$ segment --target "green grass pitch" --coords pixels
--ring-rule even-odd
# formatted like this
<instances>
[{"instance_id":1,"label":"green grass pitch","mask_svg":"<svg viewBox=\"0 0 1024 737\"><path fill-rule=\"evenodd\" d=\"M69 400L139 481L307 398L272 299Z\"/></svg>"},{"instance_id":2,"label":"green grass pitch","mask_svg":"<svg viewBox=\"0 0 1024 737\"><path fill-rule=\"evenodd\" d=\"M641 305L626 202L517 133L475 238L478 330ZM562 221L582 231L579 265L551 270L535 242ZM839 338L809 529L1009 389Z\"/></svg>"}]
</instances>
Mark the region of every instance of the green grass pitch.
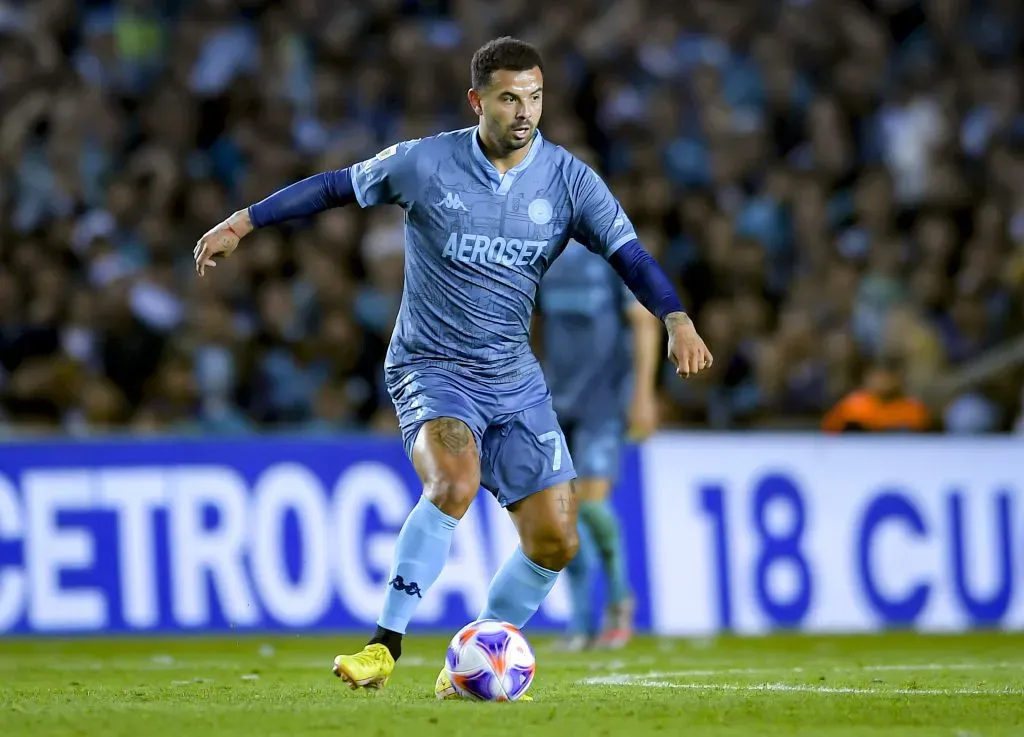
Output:
<instances>
[{"instance_id":1,"label":"green grass pitch","mask_svg":"<svg viewBox=\"0 0 1024 737\"><path fill-rule=\"evenodd\" d=\"M618 653L563 655L550 651L548 637L532 637L539 663L533 703L496 704L435 701L432 686L443 658L446 638L411 636L390 687L378 692L352 692L330 674L334 654L359 648L361 639L317 636L154 639L0 639L0 735L40 737L82 735L101 737L285 736L371 737L433 735L488 737L495 735L580 737L623 735L805 735L812 737L919 735L982 737L1024 735L1024 634L983 633L943 637L896 633L861 637L770 636L751 639L723 638L707 641L643 638Z\"/></svg>"}]
</instances>

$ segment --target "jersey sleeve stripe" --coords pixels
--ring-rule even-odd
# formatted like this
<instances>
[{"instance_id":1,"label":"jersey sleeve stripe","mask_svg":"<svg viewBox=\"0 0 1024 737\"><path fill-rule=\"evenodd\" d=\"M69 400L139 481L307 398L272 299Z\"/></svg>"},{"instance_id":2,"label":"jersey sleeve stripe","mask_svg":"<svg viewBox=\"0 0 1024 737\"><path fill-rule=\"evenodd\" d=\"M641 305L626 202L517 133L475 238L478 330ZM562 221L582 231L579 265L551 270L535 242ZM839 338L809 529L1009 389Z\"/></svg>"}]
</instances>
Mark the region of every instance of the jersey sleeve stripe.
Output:
<instances>
[{"instance_id":1,"label":"jersey sleeve stripe","mask_svg":"<svg viewBox=\"0 0 1024 737\"><path fill-rule=\"evenodd\" d=\"M362 208L366 208L367 204L362 190L362 186L360 181L360 177L356 176L355 167L353 167L352 185L357 203Z\"/></svg>"}]
</instances>

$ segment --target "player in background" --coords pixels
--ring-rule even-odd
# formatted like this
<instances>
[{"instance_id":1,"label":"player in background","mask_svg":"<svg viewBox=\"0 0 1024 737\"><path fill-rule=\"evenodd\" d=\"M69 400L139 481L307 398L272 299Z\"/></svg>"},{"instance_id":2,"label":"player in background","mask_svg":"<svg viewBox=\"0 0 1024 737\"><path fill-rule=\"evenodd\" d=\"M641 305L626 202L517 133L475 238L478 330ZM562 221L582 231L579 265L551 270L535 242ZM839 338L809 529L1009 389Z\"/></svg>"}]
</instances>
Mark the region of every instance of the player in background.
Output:
<instances>
[{"instance_id":1,"label":"player in background","mask_svg":"<svg viewBox=\"0 0 1024 737\"><path fill-rule=\"evenodd\" d=\"M545 377L553 397L553 404L579 475L575 483L578 499L580 550L566 568L572 600L572 620L562 650L577 651L594 645L616 649L625 646L632 634L634 602L629 581L620 524L608 498L617 480L626 430L636 439L644 439L657 425L656 383L661 347L660 323L635 299L604 260L572 240L542 280L538 300L540 344ZM594 567L598 559L606 577L607 603L604 630L596 640L591 600Z\"/></svg>"},{"instance_id":2,"label":"player in background","mask_svg":"<svg viewBox=\"0 0 1024 737\"><path fill-rule=\"evenodd\" d=\"M230 254L251 230L355 202L364 207L394 203L405 209L405 279L402 302L385 363L385 382L397 410L404 445L422 483L424 492L400 530L377 629L360 653L336 656L333 671L353 688L384 686L400 657L402 639L417 606L443 569L456 526L483 485L507 508L518 531L521 544L494 576L480 618L499 619L521 628L536 611L578 548L576 496L569 482L576 474L541 369L530 347L530 321L540 278L573 237L607 259L640 302L663 322L668 334L668 354L684 379L710 366L713 360L664 273L637 240L632 224L599 175L563 149L544 140L537 128L542 113L543 63L531 45L506 37L487 43L473 55L468 99L479 125L391 146L365 162L306 178L231 216L203 235L193 252L199 276L215 265L214 256ZM434 690L442 694L452 690L442 671Z\"/></svg>"}]
</instances>

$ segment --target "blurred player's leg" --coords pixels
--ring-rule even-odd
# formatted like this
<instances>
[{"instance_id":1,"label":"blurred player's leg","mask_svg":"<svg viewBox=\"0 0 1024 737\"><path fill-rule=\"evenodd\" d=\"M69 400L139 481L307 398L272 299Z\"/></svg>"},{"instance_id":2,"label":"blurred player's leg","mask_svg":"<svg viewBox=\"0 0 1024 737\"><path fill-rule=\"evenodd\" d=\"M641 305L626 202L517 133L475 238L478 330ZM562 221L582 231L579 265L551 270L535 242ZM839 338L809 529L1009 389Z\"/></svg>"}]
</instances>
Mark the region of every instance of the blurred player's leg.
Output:
<instances>
[{"instance_id":1,"label":"blurred player's leg","mask_svg":"<svg viewBox=\"0 0 1024 737\"><path fill-rule=\"evenodd\" d=\"M619 520L609 500L610 494L618 475L623 443L623 429L621 421L587 423L575 429L573 450L580 476L576 483L579 499L579 515L584 527L589 530L600 558L607 585L607 615L604 629L598 644L604 647L618 648L624 646L632 636L633 602Z\"/></svg>"},{"instance_id":2,"label":"blurred player's leg","mask_svg":"<svg viewBox=\"0 0 1024 737\"><path fill-rule=\"evenodd\" d=\"M628 578L626 559L623 547L620 524L608 498L611 486L609 479L578 479L577 486L580 498L579 512L582 523L589 530L602 565L606 580L608 602L606 624L598 643L602 646L615 648L625 646L632 634L633 600Z\"/></svg>"},{"instance_id":3,"label":"blurred player's leg","mask_svg":"<svg viewBox=\"0 0 1024 737\"><path fill-rule=\"evenodd\" d=\"M340 655L335 660L334 672L352 687L378 687L385 684L401 652L401 641L410 620L423 595L438 578L447 559L454 529L470 505L480 485L479 457L476 440L470 428L460 420L443 417L425 422L416 435L412 453L414 466L423 484L423 494L404 524L398 537L382 614L376 632L364 650L354 655Z\"/></svg>"},{"instance_id":4,"label":"blurred player's leg","mask_svg":"<svg viewBox=\"0 0 1024 737\"><path fill-rule=\"evenodd\" d=\"M590 646L595 636L594 617L592 605L592 595L596 566L598 558L596 549L588 527L580 521L577 526L580 541L579 550L565 570L569 585L572 609L569 629L566 639L557 645L557 649L570 652L580 651Z\"/></svg>"}]
</instances>

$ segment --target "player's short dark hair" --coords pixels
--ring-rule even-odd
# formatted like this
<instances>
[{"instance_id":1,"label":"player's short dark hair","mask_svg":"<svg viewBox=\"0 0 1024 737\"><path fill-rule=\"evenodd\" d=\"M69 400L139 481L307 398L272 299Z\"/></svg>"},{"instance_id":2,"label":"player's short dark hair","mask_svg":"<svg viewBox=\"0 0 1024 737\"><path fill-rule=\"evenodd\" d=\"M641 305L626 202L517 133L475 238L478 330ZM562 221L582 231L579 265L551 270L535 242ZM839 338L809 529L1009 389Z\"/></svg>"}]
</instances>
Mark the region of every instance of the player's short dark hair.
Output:
<instances>
[{"instance_id":1,"label":"player's short dark hair","mask_svg":"<svg viewBox=\"0 0 1024 737\"><path fill-rule=\"evenodd\" d=\"M492 75L495 71L506 70L521 72L537 67L543 72L543 63L539 51L531 44L509 36L504 36L488 42L474 53L471 63L471 84L474 89L481 90L490 84Z\"/></svg>"}]
</instances>

